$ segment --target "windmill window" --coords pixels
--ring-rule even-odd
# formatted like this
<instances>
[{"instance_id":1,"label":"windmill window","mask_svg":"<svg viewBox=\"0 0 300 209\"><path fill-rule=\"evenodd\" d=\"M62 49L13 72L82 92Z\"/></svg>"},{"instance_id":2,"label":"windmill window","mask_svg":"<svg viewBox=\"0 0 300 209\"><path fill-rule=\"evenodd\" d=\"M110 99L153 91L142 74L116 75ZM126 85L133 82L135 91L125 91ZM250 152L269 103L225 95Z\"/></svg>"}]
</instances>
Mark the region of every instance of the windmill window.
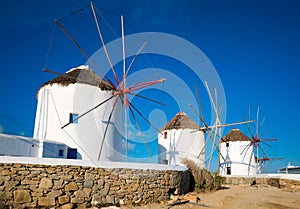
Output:
<instances>
[{"instance_id":1,"label":"windmill window","mask_svg":"<svg viewBox=\"0 0 300 209\"><path fill-rule=\"evenodd\" d=\"M227 175L231 175L231 168L232 167L228 166L226 168L226 173Z\"/></svg>"},{"instance_id":2,"label":"windmill window","mask_svg":"<svg viewBox=\"0 0 300 209\"><path fill-rule=\"evenodd\" d=\"M229 147L229 142L226 142L226 147Z\"/></svg>"},{"instance_id":3,"label":"windmill window","mask_svg":"<svg viewBox=\"0 0 300 209\"><path fill-rule=\"evenodd\" d=\"M165 130L164 135L164 139L167 139L167 132Z\"/></svg>"},{"instance_id":4,"label":"windmill window","mask_svg":"<svg viewBox=\"0 0 300 209\"><path fill-rule=\"evenodd\" d=\"M59 151L59 155L60 157L64 156L64 150L60 149Z\"/></svg>"},{"instance_id":5,"label":"windmill window","mask_svg":"<svg viewBox=\"0 0 300 209\"><path fill-rule=\"evenodd\" d=\"M75 113L70 113L69 118L69 123L79 124L78 123L78 117L79 115Z\"/></svg>"}]
</instances>

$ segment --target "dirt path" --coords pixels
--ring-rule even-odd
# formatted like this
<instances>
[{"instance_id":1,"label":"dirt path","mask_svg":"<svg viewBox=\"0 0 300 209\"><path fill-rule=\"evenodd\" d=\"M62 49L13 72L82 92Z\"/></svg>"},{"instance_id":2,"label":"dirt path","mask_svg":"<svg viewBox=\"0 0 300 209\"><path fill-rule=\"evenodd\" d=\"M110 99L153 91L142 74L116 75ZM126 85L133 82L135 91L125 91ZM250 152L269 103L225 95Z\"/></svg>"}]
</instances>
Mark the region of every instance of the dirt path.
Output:
<instances>
[{"instance_id":1,"label":"dirt path","mask_svg":"<svg viewBox=\"0 0 300 209\"><path fill-rule=\"evenodd\" d=\"M243 208L252 209L287 209L291 208L300 209L300 192L295 193L283 191L280 189L273 187L265 186L251 187L235 186L231 186L226 189L214 192L208 193L189 193L187 196L191 199L195 199L195 197L199 197L200 199L197 204L193 204L189 203L179 205L171 206L167 204L171 203L157 204L153 204L142 206L122 206L121 209L131 209L135 208L146 209L165 209L169 208L174 209L199 208L230 209L238 208L245 209Z\"/></svg>"}]
</instances>

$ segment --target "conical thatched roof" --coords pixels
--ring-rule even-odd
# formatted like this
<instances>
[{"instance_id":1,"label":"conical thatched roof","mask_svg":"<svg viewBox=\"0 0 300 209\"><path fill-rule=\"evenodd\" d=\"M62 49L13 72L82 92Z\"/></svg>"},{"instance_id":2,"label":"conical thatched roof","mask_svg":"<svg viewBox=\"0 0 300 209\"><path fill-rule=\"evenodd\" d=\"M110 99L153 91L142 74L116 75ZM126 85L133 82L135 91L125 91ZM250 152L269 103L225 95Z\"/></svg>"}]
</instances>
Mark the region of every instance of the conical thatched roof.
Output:
<instances>
[{"instance_id":1,"label":"conical thatched roof","mask_svg":"<svg viewBox=\"0 0 300 209\"><path fill-rule=\"evenodd\" d=\"M49 84L51 85L56 84L58 84L62 86L67 86L71 84L77 83L81 83L85 84L99 87L102 90L111 90L114 88L113 87L102 79L92 70L87 66L80 66L76 68L74 68L66 72L66 74L59 75L59 76L51 80L46 82L42 85L40 86L39 90L43 87Z\"/></svg>"},{"instance_id":2,"label":"conical thatched roof","mask_svg":"<svg viewBox=\"0 0 300 209\"><path fill-rule=\"evenodd\" d=\"M179 112L161 129L161 131L165 130L178 129L188 129L186 128L193 129L200 129L200 126L198 125L183 112Z\"/></svg>"},{"instance_id":3,"label":"conical thatched roof","mask_svg":"<svg viewBox=\"0 0 300 209\"><path fill-rule=\"evenodd\" d=\"M241 132L239 129L234 128L226 135L220 140L220 143L225 142L229 142L229 141L233 142L238 141L250 141L250 138Z\"/></svg>"}]
</instances>

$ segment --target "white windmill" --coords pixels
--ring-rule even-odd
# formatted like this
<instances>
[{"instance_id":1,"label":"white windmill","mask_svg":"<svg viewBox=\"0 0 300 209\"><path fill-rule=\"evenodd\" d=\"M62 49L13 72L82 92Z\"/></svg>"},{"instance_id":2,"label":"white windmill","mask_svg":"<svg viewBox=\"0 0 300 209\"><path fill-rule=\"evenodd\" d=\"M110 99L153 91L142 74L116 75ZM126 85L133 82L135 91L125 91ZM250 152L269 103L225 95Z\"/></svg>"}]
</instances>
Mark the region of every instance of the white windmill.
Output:
<instances>
[{"instance_id":1,"label":"white windmill","mask_svg":"<svg viewBox=\"0 0 300 209\"><path fill-rule=\"evenodd\" d=\"M123 64L122 71L122 79L118 78L115 67L113 65L101 31L97 16L97 11L92 2L89 5L92 11L100 40L114 77L114 82L107 76L74 38L68 30L63 26L62 21L84 10L87 6L55 22L90 63L92 68L96 69L101 74L102 78L96 76L89 67L80 67L69 71L64 75L45 69L43 71L59 74L58 79L63 78L67 80L72 80L69 84L64 86L64 81L60 82L52 81L42 87L39 92L39 106L37 114L35 137L41 140L50 139L59 140L74 149L78 149L79 153L83 159L88 159L94 161L121 161L122 155L122 130L121 126L122 116L122 109L124 114L125 128L126 157L128 158L128 115L131 114L133 119L148 150L150 157L152 155L148 148L140 127L137 120L136 114L142 118L153 127L155 127L143 115L136 106L129 101L128 95L137 96L149 101L156 102L155 100L133 93L136 91L158 83L164 82L164 79L142 82L131 85L128 84L126 78L136 58L147 43L143 44L132 59L129 65L126 65L125 45L123 17L121 15L122 47ZM85 80L90 78L81 75L86 73L96 78L96 83L92 85ZM78 77L72 74L80 70ZM85 121L94 121L94 126ZM86 101L90 101L92 99L93 101L86 105ZM76 98L69 95L74 94ZM83 70L82 68L89 68Z\"/></svg>"}]
</instances>

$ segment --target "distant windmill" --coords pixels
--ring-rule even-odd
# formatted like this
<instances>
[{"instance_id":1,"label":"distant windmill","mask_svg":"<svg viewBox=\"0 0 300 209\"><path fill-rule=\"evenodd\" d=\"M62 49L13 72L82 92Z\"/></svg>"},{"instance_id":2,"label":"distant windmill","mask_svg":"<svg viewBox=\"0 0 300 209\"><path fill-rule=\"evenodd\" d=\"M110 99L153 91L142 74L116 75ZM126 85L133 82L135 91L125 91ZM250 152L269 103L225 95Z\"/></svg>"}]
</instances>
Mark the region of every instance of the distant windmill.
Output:
<instances>
[{"instance_id":1,"label":"distant windmill","mask_svg":"<svg viewBox=\"0 0 300 209\"><path fill-rule=\"evenodd\" d=\"M271 160L271 158L267 158L266 156L267 156L261 144L262 144L268 147L272 147L267 142L279 140L276 138L262 138L260 133L261 129L266 119L265 115L264 117L260 119L260 108L258 107L256 114L255 128L255 132L253 133L252 127L248 124L246 124L248 130L250 134L251 135L249 144L245 146L246 147L242 150L241 154L246 154L250 149L251 151L251 156L255 156L257 166L256 167L256 173L264 172L265 166L265 162ZM251 115L251 113L250 108L249 106L248 116L250 119ZM274 158L274 160L279 160L283 158L281 158ZM261 170L261 162L263 162L263 167ZM263 155L263 158L259 158L260 155ZM251 163L251 159L253 158L250 158L249 166Z\"/></svg>"},{"instance_id":2,"label":"distant windmill","mask_svg":"<svg viewBox=\"0 0 300 209\"><path fill-rule=\"evenodd\" d=\"M222 138L222 128L224 127L238 125L245 124L253 122L252 120L227 124L221 124L220 117L220 115L222 111L223 105L221 105L220 109L218 106L218 98L216 89L214 89L214 98L213 96L207 82L205 80L205 87L208 93L213 109L215 113L216 117L214 124L210 126L209 127L205 121L202 106L200 100L199 92L197 87L195 84L195 90L197 98L197 100L199 108L199 113L190 103L190 106L194 112L199 118L203 125L203 127L198 131L203 131L207 134L207 138L204 145L201 149L198 156L199 157L201 156L203 152L205 152L208 143L210 140L212 144L211 146L211 150L208 159L208 164L207 169L210 170L211 163L213 154L216 148L223 161L227 161L226 160L222 154L219 149L218 143L217 141Z\"/></svg>"}]
</instances>

